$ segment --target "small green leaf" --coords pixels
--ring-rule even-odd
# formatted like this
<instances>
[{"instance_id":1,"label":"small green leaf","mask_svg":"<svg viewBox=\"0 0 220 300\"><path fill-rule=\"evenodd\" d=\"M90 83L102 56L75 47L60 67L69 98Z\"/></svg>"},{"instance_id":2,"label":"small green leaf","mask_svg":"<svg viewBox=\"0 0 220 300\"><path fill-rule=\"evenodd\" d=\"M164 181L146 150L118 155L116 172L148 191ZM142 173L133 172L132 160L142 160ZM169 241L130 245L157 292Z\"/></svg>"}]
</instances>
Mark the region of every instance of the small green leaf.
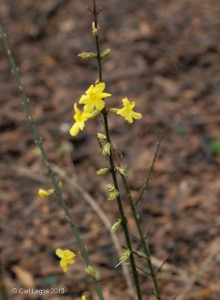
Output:
<instances>
[{"instance_id":1,"label":"small green leaf","mask_svg":"<svg viewBox=\"0 0 220 300\"><path fill-rule=\"evenodd\" d=\"M213 154L220 155L220 138L215 138L217 139L213 139L210 143L209 146L211 151L212 151Z\"/></svg>"}]
</instances>

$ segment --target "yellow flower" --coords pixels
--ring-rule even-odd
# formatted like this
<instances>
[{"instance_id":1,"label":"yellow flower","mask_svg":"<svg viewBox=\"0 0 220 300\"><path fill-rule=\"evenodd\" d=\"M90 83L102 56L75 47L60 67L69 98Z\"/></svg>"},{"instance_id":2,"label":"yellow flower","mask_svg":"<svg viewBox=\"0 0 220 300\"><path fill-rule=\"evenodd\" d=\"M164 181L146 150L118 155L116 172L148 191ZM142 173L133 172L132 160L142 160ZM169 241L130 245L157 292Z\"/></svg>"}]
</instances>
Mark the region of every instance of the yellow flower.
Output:
<instances>
[{"instance_id":1,"label":"yellow flower","mask_svg":"<svg viewBox=\"0 0 220 300\"><path fill-rule=\"evenodd\" d=\"M84 294L81 299L82 300L86 300L86 296Z\"/></svg>"},{"instance_id":2,"label":"yellow flower","mask_svg":"<svg viewBox=\"0 0 220 300\"><path fill-rule=\"evenodd\" d=\"M136 119L140 119L142 118L142 114L132 111L135 106L136 102L134 101L131 102L127 99L129 98L125 98L123 99L122 100L124 108L118 110L117 113L118 114L125 118L126 121L128 121L128 123L133 123L133 118Z\"/></svg>"},{"instance_id":3,"label":"yellow flower","mask_svg":"<svg viewBox=\"0 0 220 300\"><path fill-rule=\"evenodd\" d=\"M99 111L100 111L105 107L105 103L103 99L111 96L112 95L104 92L103 92L105 88L105 83L103 82L101 82L94 85L91 85L84 95L82 95L79 101L80 104L84 104L84 111L87 112L92 112L94 109L95 108Z\"/></svg>"},{"instance_id":4,"label":"yellow flower","mask_svg":"<svg viewBox=\"0 0 220 300\"><path fill-rule=\"evenodd\" d=\"M54 193L54 189L45 190L45 189L40 188L38 191L38 195L41 197L47 197L53 194Z\"/></svg>"},{"instance_id":5,"label":"yellow flower","mask_svg":"<svg viewBox=\"0 0 220 300\"><path fill-rule=\"evenodd\" d=\"M75 253L69 250L63 250L59 248L57 249L56 250L56 254L60 259L61 257L60 265L63 269L64 272L67 272L68 268L68 264L74 264L75 262L74 258L76 255Z\"/></svg>"},{"instance_id":6,"label":"yellow flower","mask_svg":"<svg viewBox=\"0 0 220 300\"><path fill-rule=\"evenodd\" d=\"M85 126L85 121L87 121L91 116L91 114L87 112L84 111L81 113L77 106L76 102L74 105L74 107L75 113L74 118L76 122L73 125L70 130L70 134L73 136L76 136L78 134L79 130L83 130Z\"/></svg>"}]
</instances>

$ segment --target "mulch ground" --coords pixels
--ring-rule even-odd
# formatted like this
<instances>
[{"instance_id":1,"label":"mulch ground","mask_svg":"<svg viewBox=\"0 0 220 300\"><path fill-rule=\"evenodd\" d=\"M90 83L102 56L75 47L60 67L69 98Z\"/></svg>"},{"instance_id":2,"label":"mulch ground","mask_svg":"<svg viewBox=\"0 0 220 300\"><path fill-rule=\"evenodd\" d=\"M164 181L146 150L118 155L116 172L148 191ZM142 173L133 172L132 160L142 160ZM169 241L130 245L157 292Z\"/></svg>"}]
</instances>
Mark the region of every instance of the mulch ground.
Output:
<instances>
[{"instance_id":1,"label":"mulch ground","mask_svg":"<svg viewBox=\"0 0 220 300\"><path fill-rule=\"evenodd\" d=\"M154 172L147 190L137 207L144 231L148 235L155 267L159 269L164 260L164 265L158 274L163 300L215 300L220 299L220 183L219 168L220 162L219 147L212 148L213 142L220 138L220 0L119 1L114 0L102 2L103 10L100 16L100 29L102 49L111 48L113 53L104 61L103 69L106 91L114 95L106 101L117 108L122 98L127 97L137 102L136 110L143 114L143 118L131 125L118 116L110 116L110 126L114 145L121 155L123 165L127 167L129 174L128 178L133 197L137 197L150 168L159 138L163 136ZM82 51L95 51L91 30L92 17L86 8L88 1L52 0L45 1L13 0L2 0L0 6L0 20L7 32L13 54L20 69L21 77L50 160L56 167L57 178L63 182L63 196L70 209L94 264L98 270L105 300L128 300L133 298L129 294L126 280L121 268L113 269L118 261L118 256L106 225L106 220L113 224L118 218L116 203L107 201L106 184L110 182L110 177L96 177L96 170L107 165L101 156L96 137L96 132L103 132L101 120L97 119L89 121L84 131L72 139L68 131L73 121L73 104L97 78L96 61L83 61L76 55ZM84 263L80 257L65 276L59 266L59 261L55 254L56 247L77 250L77 246L55 197L39 198L37 192L40 187L52 188L23 108L17 87L2 46L0 49L0 189L1 237L0 241L2 272L4 283L10 299L66 299L79 299L83 293L90 299L97 299L85 271ZM143 259L137 258L144 299L153 299L151 281ZM12 288L55 289L45 296L23 292L13 295ZM130 229L136 247L140 250L126 198L123 194ZM123 252L124 243L122 233L118 231L119 246ZM98 205L99 212L89 202L88 197Z\"/></svg>"}]
</instances>

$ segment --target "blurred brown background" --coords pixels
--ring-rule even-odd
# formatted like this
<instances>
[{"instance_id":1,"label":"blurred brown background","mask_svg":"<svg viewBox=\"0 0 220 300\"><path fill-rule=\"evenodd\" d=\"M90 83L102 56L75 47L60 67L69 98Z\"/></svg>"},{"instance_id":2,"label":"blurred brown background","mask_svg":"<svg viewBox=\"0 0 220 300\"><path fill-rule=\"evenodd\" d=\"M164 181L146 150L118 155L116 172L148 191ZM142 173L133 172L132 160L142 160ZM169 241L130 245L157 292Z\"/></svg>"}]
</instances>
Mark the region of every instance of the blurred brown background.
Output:
<instances>
[{"instance_id":1,"label":"blurred brown background","mask_svg":"<svg viewBox=\"0 0 220 300\"><path fill-rule=\"evenodd\" d=\"M119 107L124 96L137 101L136 110L143 114L143 118L131 125L118 116L111 116L110 123L114 144L122 155L123 165L127 166L129 173L129 181L133 197L137 196L151 165L159 138L164 135L150 185L138 207L144 230L149 236L154 262L157 268L166 260L158 276L162 291L163 299L184 299L215 300L220 299L220 263L219 244L220 222L220 179L219 175L220 153L220 66L220 0L181 0L157 1L150 0L98 1L103 8L99 21L102 49L111 48L113 53L104 61L104 78L106 91L114 95L106 101L112 106ZM61 170L66 172L65 176L76 176L80 186L88 192L112 224L118 219L116 203L107 201L106 184L110 182L110 177L96 177L96 170L106 165L96 140L96 132L102 132L102 123L97 119L89 121L85 130L73 139L68 131L73 121L73 104L97 78L96 61L83 61L76 55L83 51L95 51L91 28L92 17L86 8L90 1L58 0L39 1L21 0L0 0L0 19L9 39L12 52L19 67L23 84L30 101L33 114L43 138L50 161L59 167L57 178L63 182L63 195L77 224L94 264L99 270L104 294L107 300L129 299L125 278L120 268L113 269L119 260L109 234L103 222L82 194L77 191L76 184L62 178ZM21 103L19 93L2 46L0 46L0 197L1 233L0 246L3 275L10 299L79 299L84 291L88 299L97 299L85 273L82 259L78 258L77 263L64 276L54 253L57 247L78 250L55 197L42 199L37 195L38 187L51 188L50 183ZM65 294L41 296L34 294L11 294L12 288L65 288ZM150 277L140 271L140 277L144 299L153 299ZM129 217L129 209L123 195L131 233L136 234L133 222ZM124 247L123 238L119 230L120 247ZM148 271L142 260L138 258L138 264ZM134 238L137 248L139 243Z\"/></svg>"}]
</instances>

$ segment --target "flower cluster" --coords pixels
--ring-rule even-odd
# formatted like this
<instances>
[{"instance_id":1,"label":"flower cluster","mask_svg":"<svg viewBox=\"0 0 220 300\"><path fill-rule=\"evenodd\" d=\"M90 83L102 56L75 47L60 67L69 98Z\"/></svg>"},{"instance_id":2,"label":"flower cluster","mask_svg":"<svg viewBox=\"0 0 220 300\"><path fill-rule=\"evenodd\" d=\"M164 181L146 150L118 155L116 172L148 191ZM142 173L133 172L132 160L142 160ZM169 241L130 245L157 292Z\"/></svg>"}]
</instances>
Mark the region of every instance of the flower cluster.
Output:
<instances>
[{"instance_id":1,"label":"flower cluster","mask_svg":"<svg viewBox=\"0 0 220 300\"><path fill-rule=\"evenodd\" d=\"M75 111L74 118L75 122L71 128L70 133L72 136L76 136L80 130L83 130L85 126L85 122L89 119L94 117L100 113L104 109L106 104L104 100L112 95L105 92L105 82L98 82L100 83L93 84L89 87L87 91L83 94L79 100L79 104L83 105L83 109L82 113L75 102L74 107L74 113ZM143 115L133 110L136 104L135 100L131 102L128 98L123 98L122 100L123 108L111 108L108 110L122 116L128 123L133 123L133 119L141 119ZM106 153L102 154L105 155ZM108 149L105 150L108 151Z\"/></svg>"},{"instance_id":2,"label":"flower cluster","mask_svg":"<svg viewBox=\"0 0 220 300\"><path fill-rule=\"evenodd\" d=\"M75 253L67 249L68 250L63 250L59 248L57 249L56 250L56 255L61 259L60 264L60 265L63 269L64 272L67 272L68 270L68 264L74 264L75 262L74 258L76 255Z\"/></svg>"},{"instance_id":3,"label":"flower cluster","mask_svg":"<svg viewBox=\"0 0 220 300\"><path fill-rule=\"evenodd\" d=\"M105 86L105 82L101 82L94 85L92 84L89 88L85 93L86 94L82 95L79 101L80 104L84 105L82 113L80 110L79 110L76 103L74 105L74 112L75 110L74 118L75 122L71 128L69 133L73 136L75 136L78 134L79 130L83 130L85 126L85 122L96 115L101 111L102 111L105 106L105 102L103 99L111 96L111 94L104 92Z\"/></svg>"}]
</instances>

